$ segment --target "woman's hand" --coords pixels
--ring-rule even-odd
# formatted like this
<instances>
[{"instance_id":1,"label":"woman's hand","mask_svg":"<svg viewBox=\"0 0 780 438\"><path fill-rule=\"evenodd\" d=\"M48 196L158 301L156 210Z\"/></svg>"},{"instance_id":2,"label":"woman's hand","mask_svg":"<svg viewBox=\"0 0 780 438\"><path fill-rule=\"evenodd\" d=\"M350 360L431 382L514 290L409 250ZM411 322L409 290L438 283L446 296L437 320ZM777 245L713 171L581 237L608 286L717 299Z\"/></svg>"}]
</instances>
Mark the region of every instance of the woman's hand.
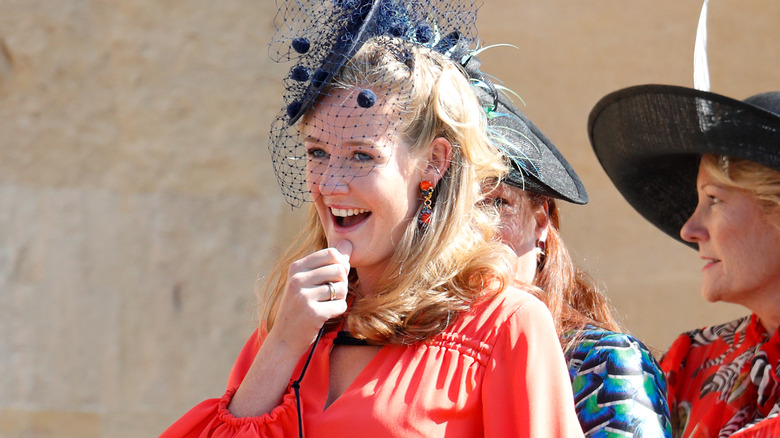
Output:
<instances>
[{"instance_id":1,"label":"woman's hand","mask_svg":"<svg viewBox=\"0 0 780 438\"><path fill-rule=\"evenodd\" d=\"M280 403L298 361L316 337L321 326L329 319L343 314L347 310L346 297L348 288L349 258L353 247L349 241L342 241L334 248L328 248L309 255L292 264L288 275L287 286L273 327L266 337L247 374L228 406L229 411L236 417L258 416L269 412ZM328 283L332 284L334 300L331 300L331 288Z\"/></svg>"},{"instance_id":2,"label":"woman's hand","mask_svg":"<svg viewBox=\"0 0 780 438\"><path fill-rule=\"evenodd\" d=\"M313 341L321 326L328 320L344 313L347 309L346 299L348 288L349 259L352 249L351 243L345 240L340 242L335 248L327 248L311 254L293 263L290 267L286 284L287 284L273 327L268 337L285 344L293 350L300 350L301 354Z\"/></svg>"}]
</instances>

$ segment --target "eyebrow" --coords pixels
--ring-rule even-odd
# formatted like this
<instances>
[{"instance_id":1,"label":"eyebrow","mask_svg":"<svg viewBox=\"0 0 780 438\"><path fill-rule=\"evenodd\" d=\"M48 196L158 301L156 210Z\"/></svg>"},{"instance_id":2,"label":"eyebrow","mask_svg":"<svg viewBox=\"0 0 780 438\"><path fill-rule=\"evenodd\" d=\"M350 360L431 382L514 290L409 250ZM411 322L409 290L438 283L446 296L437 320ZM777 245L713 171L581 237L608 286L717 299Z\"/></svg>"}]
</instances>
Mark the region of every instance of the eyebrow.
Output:
<instances>
[{"instance_id":1,"label":"eyebrow","mask_svg":"<svg viewBox=\"0 0 780 438\"><path fill-rule=\"evenodd\" d=\"M375 147L377 146L375 142L367 139L364 136L363 138L357 139L351 139L347 141L343 142L348 146L361 147Z\"/></svg>"},{"instance_id":2,"label":"eyebrow","mask_svg":"<svg viewBox=\"0 0 780 438\"><path fill-rule=\"evenodd\" d=\"M697 190L702 191L709 188L720 191L728 191L734 188L733 186L715 181L711 181L705 183L701 185L697 185Z\"/></svg>"},{"instance_id":3,"label":"eyebrow","mask_svg":"<svg viewBox=\"0 0 780 438\"><path fill-rule=\"evenodd\" d=\"M302 143L321 143L321 142L318 138L311 136L307 135L302 138Z\"/></svg>"},{"instance_id":4,"label":"eyebrow","mask_svg":"<svg viewBox=\"0 0 780 438\"><path fill-rule=\"evenodd\" d=\"M376 143L363 137L359 139L352 139L344 141L341 145L348 147L377 147ZM308 135L303 137L302 142L304 143L325 144L329 144L329 142L325 142L314 136Z\"/></svg>"}]
</instances>

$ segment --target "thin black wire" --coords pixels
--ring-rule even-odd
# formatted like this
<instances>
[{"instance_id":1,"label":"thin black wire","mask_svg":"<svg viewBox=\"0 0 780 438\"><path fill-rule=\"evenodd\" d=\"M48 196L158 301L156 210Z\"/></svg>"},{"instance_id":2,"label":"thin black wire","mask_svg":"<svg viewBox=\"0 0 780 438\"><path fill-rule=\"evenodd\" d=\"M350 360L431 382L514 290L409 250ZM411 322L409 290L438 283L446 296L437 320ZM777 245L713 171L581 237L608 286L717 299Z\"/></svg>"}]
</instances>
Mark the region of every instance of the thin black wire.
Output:
<instances>
[{"instance_id":1,"label":"thin black wire","mask_svg":"<svg viewBox=\"0 0 780 438\"><path fill-rule=\"evenodd\" d=\"M294 390L296 398L296 406L298 423L299 437L303 438L302 412L301 408L300 389L300 384L304 376L314 352L323 333L325 326L323 325L319 330L309 352L307 359L301 372L297 380L294 381L291 386Z\"/></svg>"},{"instance_id":2,"label":"thin black wire","mask_svg":"<svg viewBox=\"0 0 780 438\"><path fill-rule=\"evenodd\" d=\"M367 340L353 337L349 332L345 331L339 331L336 337L333 342L334 345L364 346L370 345Z\"/></svg>"}]
</instances>

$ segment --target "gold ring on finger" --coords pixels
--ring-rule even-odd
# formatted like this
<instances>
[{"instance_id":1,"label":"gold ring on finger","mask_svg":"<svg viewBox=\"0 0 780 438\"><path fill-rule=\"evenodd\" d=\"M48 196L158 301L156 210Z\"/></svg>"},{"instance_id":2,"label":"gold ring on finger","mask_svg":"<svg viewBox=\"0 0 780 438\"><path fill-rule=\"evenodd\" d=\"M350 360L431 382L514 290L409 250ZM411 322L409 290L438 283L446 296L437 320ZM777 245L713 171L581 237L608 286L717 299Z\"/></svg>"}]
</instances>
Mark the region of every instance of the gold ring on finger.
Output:
<instances>
[{"instance_id":1,"label":"gold ring on finger","mask_svg":"<svg viewBox=\"0 0 780 438\"><path fill-rule=\"evenodd\" d=\"M329 283L326 283L328 287L330 295L330 301L332 301L336 299L336 290L332 282L327 282Z\"/></svg>"}]
</instances>

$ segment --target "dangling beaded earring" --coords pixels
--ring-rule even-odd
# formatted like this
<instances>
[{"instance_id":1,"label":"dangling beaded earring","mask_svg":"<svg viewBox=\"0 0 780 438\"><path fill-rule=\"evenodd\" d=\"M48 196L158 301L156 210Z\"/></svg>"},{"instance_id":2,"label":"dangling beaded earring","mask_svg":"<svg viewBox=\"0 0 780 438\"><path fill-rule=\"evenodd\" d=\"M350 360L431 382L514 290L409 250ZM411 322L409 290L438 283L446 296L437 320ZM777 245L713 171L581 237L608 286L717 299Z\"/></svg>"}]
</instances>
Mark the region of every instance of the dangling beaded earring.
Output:
<instances>
[{"instance_id":1,"label":"dangling beaded earring","mask_svg":"<svg viewBox=\"0 0 780 438\"><path fill-rule=\"evenodd\" d=\"M418 224L424 231L429 223L432 210L432 203L433 185L431 181L425 180L420 182L420 190L423 201L421 209L418 218Z\"/></svg>"}]
</instances>

